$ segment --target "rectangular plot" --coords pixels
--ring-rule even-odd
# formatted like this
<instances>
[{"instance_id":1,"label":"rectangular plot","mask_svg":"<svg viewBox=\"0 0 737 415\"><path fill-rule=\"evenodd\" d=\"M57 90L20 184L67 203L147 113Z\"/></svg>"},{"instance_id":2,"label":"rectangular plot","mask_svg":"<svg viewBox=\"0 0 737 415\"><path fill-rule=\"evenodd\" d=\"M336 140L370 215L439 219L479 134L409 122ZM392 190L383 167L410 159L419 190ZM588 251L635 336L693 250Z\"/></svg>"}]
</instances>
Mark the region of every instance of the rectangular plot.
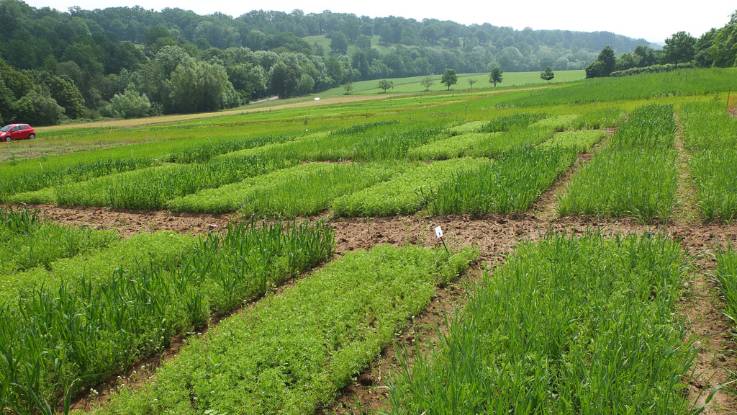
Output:
<instances>
[{"instance_id":1,"label":"rectangular plot","mask_svg":"<svg viewBox=\"0 0 737 415\"><path fill-rule=\"evenodd\" d=\"M447 131L453 134L464 134L478 132L483 126L488 123L484 121L472 121L463 124L448 128Z\"/></svg>"},{"instance_id":2,"label":"rectangular plot","mask_svg":"<svg viewBox=\"0 0 737 415\"><path fill-rule=\"evenodd\" d=\"M551 128L557 131L564 131L569 129L573 127L573 126L580 116L577 114L568 114L564 115L559 115L543 119L531 124L530 127L533 128Z\"/></svg>"},{"instance_id":3,"label":"rectangular plot","mask_svg":"<svg viewBox=\"0 0 737 415\"><path fill-rule=\"evenodd\" d=\"M21 271L39 266L49 267L52 262L61 258L66 258L103 248L118 240L120 236L115 231L103 231L60 225L39 219L35 213L23 210L6 210L0 209L0 246L6 247L0 251L0 274L6 274Z\"/></svg>"},{"instance_id":4,"label":"rectangular plot","mask_svg":"<svg viewBox=\"0 0 737 415\"><path fill-rule=\"evenodd\" d=\"M547 127L517 127L493 137L489 140L478 142L473 148L469 148L464 154L468 156L481 157L496 157L508 152L512 152L529 147L536 146L552 138L555 132L553 128Z\"/></svg>"},{"instance_id":5,"label":"rectangular plot","mask_svg":"<svg viewBox=\"0 0 737 415\"><path fill-rule=\"evenodd\" d=\"M691 158L690 165L697 188L698 205L706 221L727 222L733 222L737 217L737 149L724 149L700 151Z\"/></svg>"},{"instance_id":6,"label":"rectangular plot","mask_svg":"<svg viewBox=\"0 0 737 415\"><path fill-rule=\"evenodd\" d=\"M374 184L388 179L393 175L401 172L406 166L391 164L356 164L348 163L323 165L308 173L281 182L253 188L242 200L241 212L246 215L252 215L260 217L285 217L308 216L317 214L329 208L330 204L335 198L361 190Z\"/></svg>"},{"instance_id":7,"label":"rectangular plot","mask_svg":"<svg viewBox=\"0 0 737 415\"><path fill-rule=\"evenodd\" d=\"M737 160L737 118L732 117L725 112L723 105L711 103L700 103L685 105L683 113L685 144L688 149L693 152L689 165L697 188L698 205L705 220L711 222L733 222L737 217L737 175L735 171Z\"/></svg>"},{"instance_id":8,"label":"rectangular plot","mask_svg":"<svg viewBox=\"0 0 737 415\"><path fill-rule=\"evenodd\" d=\"M717 256L717 276L720 282L721 290L725 300L726 306L724 311L731 320L733 324L737 323L737 251L731 249L726 251L720 252Z\"/></svg>"},{"instance_id":9,"label":"rectangular plot","mask_svg":"<svg viewBox=\"0 0 737 415\"><path fill-rule=\"evenodd\" d=\"M430 212L435 215L464 214L482 215L493 213L502 213L523 212L530 208L546 189L551 186L557 177L573 164L576 157L575 151L560 148L532 149L507 153L494 162L457 174L449 181L440 186L428 206Z\"/></svg>"},{"instance_id":10,"label":"rectangular plot","mask_svg":"<svg viewBox=\"0 0 737 415\"><path fill-rule=\"evenodd\" d=\"M545 142L540 146L548 148L555 147L569 148L577 151L578 152L585 152L589 150L606 136L606 132L601 130L581 130L577 131L568 131L556 133L551 140Z\"/></svg>"},{"instance_id":11,"label":"rectangular plot","mask_svg":"<svg viewBox=\"0 0 737 415\"><path fill-rule=\"evenodd\" d=\"M439 187L444 183L452 180L454 175L478 168L483 165L491 163L489 159L456 159L454 160L442 161L419 166L388 181L372 186L361 191L338 198L333 203L333 213L337 216L388 216L400 214L410 214L421 210L431 199Z\"/></svg>"},{"instance_id":12,"label":"rectangular plot","mask_svg":"<svg viewBox=\"0 0 737 415\"><path fill-rule=\"evenodd\" d=\"M477 251L465 250L451 257L443 251L409 246L400 248L382 245L367 251L350 252L275 296L263 300L254 307L223 321L203 337L194 339L173 359L166 362L148 383L138 390L126 389L116 395L96 413L161 413L194 414L203 410L214 413L289 414L313 413L319 406L329 404L354 375L367 366L407 323L408 319L422 310L430 301L437 285L447 282L464 270L477 255ZM198 410L192 407L193 398L198 404Z\"/></svg>"},{"instance_id":13,"label":"rectangular plot","mask_svg":"<svg viewBox=\"0 0 737 415\"><path fill-rule=\"evenodd\" d=\"M471 150L478 147L483 146L485 142L496 139L501 133L467 133L438 140L409 150L408 157L415 160L443 160L461 157Z\"/></svg>"},{"instance_id":14,"label":"rectangular plot","mask_svg":"<svg viewBox=\"0 0 737 415\"><path fill-rule=\"evenodd\" d=\"M250 214L263 215L289 215L318 213L329 206L330 201L338 196L355 191L389 178L391 174L402 170L400 165L370 166L355 166L349 163L330 164L326 163L308 163L217 188L205 190L188 196L172 200L168 205L171 210L182 212L209 212L213 213L234 212L242 209Z\"/></svg>"},{"instance_id":15,"label":"rectangular plot","mask_svg":"<svg viewBox=\"0 0 737 415\"><path fill-rule=\"evenodd\" d=\"M494 414L525 413L617 413L688 414L691 408L683 378L688 375L696 351L685 340L685 333L676 311L685 274L686 260L678 244L663 237L630 237L607 240L597 235L575 238L553 235L538 243L525 243L477 290L464 310L450 325L450 331L436 352L421 357L395 381L391 396L394 413L483 413Z\"/></svg>"},{"instance_id":16,"label":"rectangular plot","mask_svg":"<svg viewBox=\"0 0 737 415\"><path fill-rule=\"evenodd\" d=\"M615 217L630 216L645 222L650 222L669 219L672 212L677 185L676 153L673 148L675 125L671 106L660 105L651 105L640 108L633 112L627 122L621 126L611 141L609 146L599 153L579 172L573 178L567 192L559 201L558 211L562 215L573 215L577 214Z\"/></svg>"},{"instance_id":17,"label":"rectangular plot","mask_svg":"<svg viewBox=\"0 0 737 415\"><path fill-rule=\"evenodd\" d=\"M193 245L195 240L190 236L161 232L152 234L145 233L139 234L127 239L111 243L107 248L94 252L69 258L59 259L50 263L48 269L44 267L39 267L8 275L0 275L0 305L8 305L16 303L20 293L30 291L43 285L50 290L58 289L63 280L68 286L72 286L84 278L96 281L102 281L111 278L116 269L138 266L145 267L152 263L159 264L174 264L182 253Z\"/></svg>"},{"instance_id":18,"label":"rectangular plot","mask_svg":"<svg viewBox=\"0 0 737 415\"><path fill-rule=\"evenodd\" d=\"M295 164L285 160L271 161L260 158L219 160L199 164L169 164L101 177L87 181L16 195L10 198L15 202L36 203L54 203L64 206L107 206L120 209L161 209L171 199L193 193L203 189L217 187L253 176L255 176Z\"/></svg>"}]
</instances>

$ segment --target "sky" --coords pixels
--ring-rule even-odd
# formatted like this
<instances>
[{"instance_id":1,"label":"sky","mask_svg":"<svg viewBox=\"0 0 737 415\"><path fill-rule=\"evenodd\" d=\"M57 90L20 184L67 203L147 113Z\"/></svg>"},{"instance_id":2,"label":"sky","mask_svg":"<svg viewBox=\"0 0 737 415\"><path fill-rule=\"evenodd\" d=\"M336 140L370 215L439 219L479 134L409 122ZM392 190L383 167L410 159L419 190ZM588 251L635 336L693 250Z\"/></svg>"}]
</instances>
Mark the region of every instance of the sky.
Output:
<instances>
[{"instance_id":1,"label":"sky","mask_svg":"<svg viewBox=\"0 0 737 415\"><path fill-rule=\"evenodd\" d=\"M731 14L737 10L737 3L733 0L703 0L697 3L674 0L619 0L615 1L579 0L540 1L522 0L503 1L455 0L451 2L429 1L374 0L368 1L322 0L301 1L295 0L268 0L260 2L244 2L229 0L68 0L25 0L34 7L50 7L64 11L73 5L86 9L138 5L145 8L158 10L169 7L192 10L200 14L219 12L234 16L238 16L255 9L289 11L300 9L307 13L326 10L376 17L391 15L417 19L430 18L455 21L463 24L484 23L521 29L528 27L535 29L558 29L584 31L608 31L657 43L661 43L674 32L684 30L697 37L713 27L720 27L727 23Z\"/></svg>"}]
</instances>

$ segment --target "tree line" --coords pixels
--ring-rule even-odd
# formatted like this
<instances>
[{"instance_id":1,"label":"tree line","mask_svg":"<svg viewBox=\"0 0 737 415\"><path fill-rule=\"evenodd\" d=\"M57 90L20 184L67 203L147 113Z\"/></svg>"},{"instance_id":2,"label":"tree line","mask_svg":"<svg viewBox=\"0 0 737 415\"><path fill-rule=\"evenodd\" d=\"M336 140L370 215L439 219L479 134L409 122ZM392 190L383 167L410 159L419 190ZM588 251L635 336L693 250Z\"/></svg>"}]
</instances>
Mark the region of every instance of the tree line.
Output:
<instances>
[{"instance_id":1,"label":"tree line","mask_svg":"<svg viewBox=\"0 0 737 415\"><path fill-rule=\"evenodd\" d=\"M674 69L685 66L710 67L728 67L737 66L737 11L731 15L730 21L723 28L714 28L697 38L686 32L680 31L665 40L665 44L662 49L656 50L647 46L638 46L630 53L624 53L617 57L613 49L608 46L601 51L595 61L586 68L586 73L589 78L623 74L633 74L647 72L657 72Z\"/></svg>"},{"instance_id":2,"label":"tree line","mask_svg":"<svg viewBox=\"0 0 737 415\"><path fill-rule=\"evenodd\" d=\"M463 25L446 21L359 17L352 14L254 11L236 18L218 13L206 16L179 9L165 9L159 12L136 7L121 7L93 10L73 8L64 13L48 8L34 8L19 0L0 0L0 97L0 123L18 120L38 124L53 124L67 118L132 117L159 114L218 110L273 95L288 97L319 91L354 81L442 73L447 67L462 72L485 72L490 67L500 67L509 71L532 70L548 67L556 69L579 69L596 57L597 50L609 43L623 52L648 43L605 32L586 33L563 31L517 30L489 25Z\"/></svg>"}]
</instances>

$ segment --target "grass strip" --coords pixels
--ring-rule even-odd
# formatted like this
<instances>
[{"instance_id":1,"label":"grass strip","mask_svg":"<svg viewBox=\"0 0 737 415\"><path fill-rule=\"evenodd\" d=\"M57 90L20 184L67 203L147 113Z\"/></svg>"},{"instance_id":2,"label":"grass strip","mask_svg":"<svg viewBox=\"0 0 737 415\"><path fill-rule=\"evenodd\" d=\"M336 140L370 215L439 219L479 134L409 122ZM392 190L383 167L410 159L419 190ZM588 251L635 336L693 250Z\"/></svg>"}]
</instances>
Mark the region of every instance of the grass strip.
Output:
<instances>
[{"instance_id":1,"label":"grass strip","mask_svg":"<svg viewBox=\"0 0 737 415\"><path fill-rule=\"evenodd\" d=\"M465 158L442 161L421 165L409 171L384 182L375 185L354 193L343 196L334 200L332 206L334 215L344 217L369 216L388 216L414 213L425 207L432 197L443 184L453 179L454 175L473 170L491 162L487 159L469 159Z\"/></svg>"},{"instance_id":2,"label":"grass strip","mask_svg":"<svg viewBox=\"0 0 737 415\"><path fill-rule=\"evenodd\" d=\"M460 135L452 136L448 138L435 141L409 150L408 154L408 158L415 160L443 160L461 157L469 150L483 145L487 141L496 139L501 133L465 133Z\"/></svg>"},{"instance_id":3,"label":"grass strip","mask_svg":"<svg viewBox=\"0 0 737 415\"><path fill-rule=\"evenodd\" d=\"M351 193L387 179L393 174L403 171L408 166L397 164L308 163L228 185L219 188L207 190L172 200L168 205L171 210L179 212L206 212L217 213L241 211L245 214L257 216L278 216L289 217L316 214L328 208L332 200L342 195Z\"/></svg>"},{"instance_id":4,"label":"grass strip","mask_svg":"<svg viewBox=\"0 0 737 415\"><path fill-rule=\"evenodd\" d=\"M737 252L731 249L720 252L717 256L717 276L721 286L726 305L725 310L725 315L731 320L733 325L737 328Z\"/></svg>"},{"instance_id":5,"label":"grass strip","mask_svg":"<svg viewBox=\"0 0 737 415\"><path fill-rule=\"evenodd\" d=\"M686 331L675 311L685 274L684 256L678 244L663 237L634 236L606 239L594 234L579 238L551 234L539 243L525 243L473 294L466 307L450 325L450 330L436 352L419 358L395 380L391 391L392 413L399 414L507 414L512 413L595 414L691 414L684 381L696 353L685 339Z\"/></svg>"},{"instance_id":6,"label":"grass strip","mask_svg":"<svg viewBox=\"0 0 737 415\"><path fill-rule=\"evenodd\" d=\"M530 208L546 189L551 186L559 175L572 165L576 157L575 151L560 148L544 149L529 148L512 152L502 155L493 163L488 163L476 168L457 173L452 179L439 187L436 193L430 196L429 212L434 215L463 214L481 215L493 213L504 213L523 212Z\"/></svg>"},{"instance_id":7,"label":"grass strip","mask_svg":"<svg viewBox=\"0 0 737 415\"><path fill-rule=\"evenodd\" d=\"M95 413L106 414L175 413L179 414L224 413L257 414L297 414L312 413L322 405L329 404L350 379L367 366L407 323L429 303L438 285L449 281L463 271L478 254L476 250L468 249L451 256L442 251L411 246L399 247L380 245L368 251L352 251L279 294L261 301L253 308L223 321L205 336L193 340L173 359L160 368L150 382L139 389L124 389Z\"/></svg>"},{"instance_id":8,"label":"grass strip","mask_svg":"<svg viewBox=\"0 0 737 415\"><path fill-rule=\"evenodd\" d=\"M577 131L569 131L559 132L554 135L552 139L541 144L541 147L547 148L556 147L569 148L581 153L589 150L606 136L606 132L601 130L579 130Z\"/></svg>"},{"instance_id":9,"label":"grass strip","mask_svg":"<svg viewBox=\"0 0 737 415\"><path fill-rule=\"evenodd\" d=\"M169 200L209 188L214 188L295 164L284 160L271 161L259 158L244 159L219 160L200 164L169 164L101 177L84 182L65 185L50 189L16 195L10 199L17 203L56 203L63 206L107 206L118 209L151 210L163 208Z\"/></svg>"},{"instance_id":10,"label":"grass strip","mask_svg":"<svg viewBox=\"0 0 737 415\"><path fill-rule=\"evenodd\" d=\"M607 147L596 155L572 180L567 192L559 199L558 208L560 215L588 215L612 217L633 217L644 223L649 223L668 220L672 213L677 186L676 152L673 148L675 133L675 126L672 107L668 105L649 105L635 110L627 121L619 129Z\"/></svg>"}]
</instances>

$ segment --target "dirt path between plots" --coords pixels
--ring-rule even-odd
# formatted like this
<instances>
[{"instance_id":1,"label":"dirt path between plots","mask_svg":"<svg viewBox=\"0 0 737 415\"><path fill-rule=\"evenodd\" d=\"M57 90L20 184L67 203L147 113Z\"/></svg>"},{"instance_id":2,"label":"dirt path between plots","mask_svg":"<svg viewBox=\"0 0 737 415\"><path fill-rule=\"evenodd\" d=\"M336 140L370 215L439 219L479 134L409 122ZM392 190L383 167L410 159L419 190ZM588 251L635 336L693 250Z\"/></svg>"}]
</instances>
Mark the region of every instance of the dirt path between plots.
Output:
<instances>
[{"instance_id":1,"label":"dirt path between plots","mask_svg":"<svg viewBox=\"0 0 737 415\"><path fill-rule=\"evenodd\" d=\"M557 216L558 198L565 193L573 176L599 152L609 141L616 131L615 129L607 129L607 135L598 142L589 150L579 154L573 165L563 173L549 189L540 197L531 210L533 216L542 221L553 221Z\"/></svg>"},{"instance_id":2,"label":"dirt path between plots","mask_svg":"<svg viewBox=\"0 0 737 415\"><path fill-rule=\"evenodd\" d=\"M700 214L697 207L697 190L690 172L690 156L685 147L683 126L677 112L675 118L677 128L674 142L674 146L677 152L677 158L678 180L675 206L673 214L673 221L676 223L692 225L697 225L701 222Z\"/></svg>"},{"instance_id":3,"label":"dirt path between plots","mask_svg":"<svg viewBox=\"0 0 737 415\"><path fill-rule=\"evenodd\" d=\"M697 352L689 382L689 400L697 407L705 406L703 414L730 414L737 413L737 397L728 390L717 390L719 386L727 383L737 368L737 360L735 360L733 330L730 320L723 314L724 304L713 274L716 267L714 251L726 243L715 233L691 235L684 240L686 249L694 260L695 269L678 311L685 317L687 329L694 343ZM673 221L677 224L698 228L701 218L697 206L697 191L690 173L689 164L690 156L685 148L683 127L678 113L674 114L677 127L674 144L677 154L678 181ZM725 241L734 240L734 234ZM706 401L711 398L708 406Z\"/></svg>"}]
</instances>

